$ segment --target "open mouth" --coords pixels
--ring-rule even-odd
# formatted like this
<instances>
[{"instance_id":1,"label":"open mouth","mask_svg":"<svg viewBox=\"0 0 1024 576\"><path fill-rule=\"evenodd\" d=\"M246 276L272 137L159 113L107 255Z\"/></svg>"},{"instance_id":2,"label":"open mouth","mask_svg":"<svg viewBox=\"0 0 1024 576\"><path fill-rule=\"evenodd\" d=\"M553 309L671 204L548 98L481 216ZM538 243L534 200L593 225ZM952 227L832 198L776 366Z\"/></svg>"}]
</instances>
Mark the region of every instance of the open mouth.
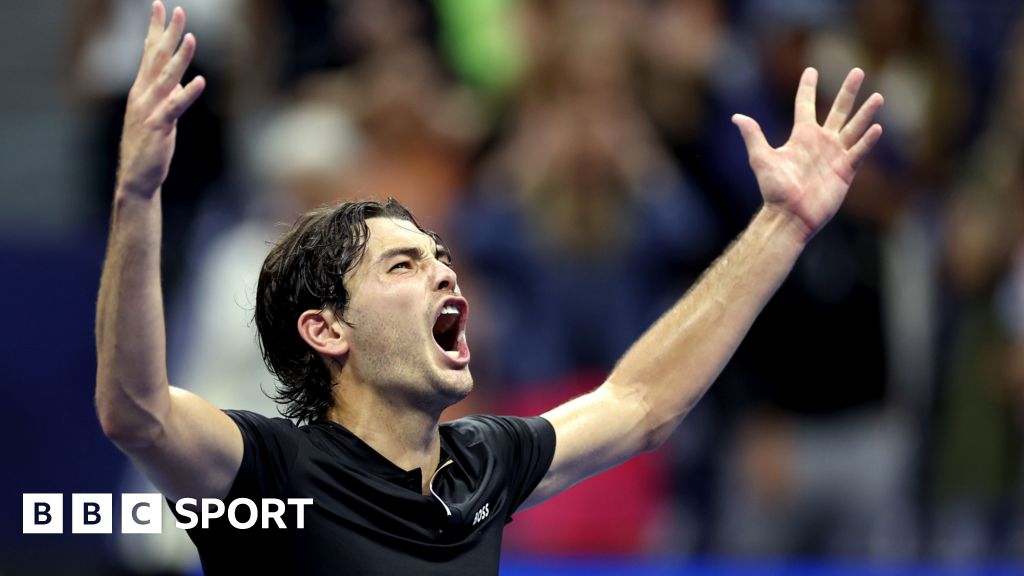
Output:
<instances>
[{"instance_id":1,"label":"open mouth","mask_svg":"<svg viewBox=\"0 0 1024 576\"><path fill-rule=\"evenodd\" d=\"M468 307L464 299L458 298L452 298L444 301L437 313L432 331L435 341L441 350L452 359L461 360L468 355L468 348L465 343L465 329Z\"/></svg>"}]
</instances>

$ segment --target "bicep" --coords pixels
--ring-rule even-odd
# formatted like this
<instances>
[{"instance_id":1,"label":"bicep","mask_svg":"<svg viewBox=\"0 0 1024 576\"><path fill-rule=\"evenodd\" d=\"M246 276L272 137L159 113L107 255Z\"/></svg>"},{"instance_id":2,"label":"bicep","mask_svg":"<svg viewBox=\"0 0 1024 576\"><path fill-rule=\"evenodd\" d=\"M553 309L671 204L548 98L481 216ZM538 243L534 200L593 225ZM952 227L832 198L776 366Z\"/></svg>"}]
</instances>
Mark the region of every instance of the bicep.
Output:
<instances>
[{"instance_id":1,"label":"bicep","mask_svg":"<svg viewBox=\"0 0 1024 576\"><path fill-rule=\"evenodd\" d=\"M188 496L222 498L228 494L240 467L244 451L242 435L236 423L222 411L197 395L179 388L170 387L170 405L164 430L158 438L150 444L125 450L134 463L163 494L173 500Z\"/></svg>"},{"instance_id":2,"label":"bicep","mask_svg":"<svg viewBox=\"0 0 1024 576\"><path fill-rule=\"evenodd\" d=\"M607 383L542 415L554 427L556 440L555 452L549 469L540 483L523 505L523 509L540 503L583 480L617 465L639 453L649 446L650 432L645 404L636 394L621 388L617 388Z\"/></svg>"}]
</instances>

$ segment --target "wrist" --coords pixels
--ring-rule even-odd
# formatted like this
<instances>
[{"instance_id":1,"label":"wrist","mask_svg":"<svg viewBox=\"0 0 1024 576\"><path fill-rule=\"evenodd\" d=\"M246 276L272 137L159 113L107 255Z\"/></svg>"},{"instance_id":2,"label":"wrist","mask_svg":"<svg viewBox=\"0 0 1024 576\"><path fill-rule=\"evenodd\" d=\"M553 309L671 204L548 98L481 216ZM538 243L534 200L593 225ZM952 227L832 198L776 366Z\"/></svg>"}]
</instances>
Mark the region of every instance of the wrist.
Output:
<instances>
[{"instance_id":1,"label":"wrist","mask_svg":"<svg viewBox=\"0 0 1024 576\"><path fill-rule=\"evenodd\" d=\"M131 183L123 182L118 182L115 189L114 198L115 203L120 205L127 204L142 204L151 203L159 199L161 187L152 187L132 185Z\"/></svg>"},{"instance_id":2,"label":"wrist","mask_svg":"<svg viewBox=\"0 0 1024 576\"><path fill-rule=\"evenodd\" d=\"M135 220L139 218L148 219L148 214L160 214L160 188L144 193L137 192L120 184L115 191L112 210L113 222L120 222L124 218Z\"/></svg>"},{"instance_id":3,"label":"wrist","mask_svg":"<svg viewBox=\"0 0 1024 576\"><path fill-rule=\"evenodd\" d=\"M796 248L801 251L813 236L815 231L799 216L780 208L765 203L755 216L752 225L761 229L765 235L770 236L772 242Z\"/></svg>"}]
</instances>

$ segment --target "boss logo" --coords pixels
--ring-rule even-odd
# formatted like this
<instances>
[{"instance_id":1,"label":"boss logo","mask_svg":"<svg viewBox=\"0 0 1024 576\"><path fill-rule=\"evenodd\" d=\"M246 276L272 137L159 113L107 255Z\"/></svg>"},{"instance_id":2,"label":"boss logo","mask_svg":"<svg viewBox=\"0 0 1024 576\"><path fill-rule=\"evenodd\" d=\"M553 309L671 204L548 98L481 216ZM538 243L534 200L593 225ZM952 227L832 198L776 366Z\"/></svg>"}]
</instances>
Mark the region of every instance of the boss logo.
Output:
<instances>
[{"instance_id":1,"label":"boss logo","mask_svg":"<svg viewBox=\"0 0 1024 576\"><path fill-rule=\"evenodd\" d=\"M474 518L472 525L475 525L487 518L489 514L489 503L484 503L486 504L475 513Z\"/></svg>"}]
</instances>

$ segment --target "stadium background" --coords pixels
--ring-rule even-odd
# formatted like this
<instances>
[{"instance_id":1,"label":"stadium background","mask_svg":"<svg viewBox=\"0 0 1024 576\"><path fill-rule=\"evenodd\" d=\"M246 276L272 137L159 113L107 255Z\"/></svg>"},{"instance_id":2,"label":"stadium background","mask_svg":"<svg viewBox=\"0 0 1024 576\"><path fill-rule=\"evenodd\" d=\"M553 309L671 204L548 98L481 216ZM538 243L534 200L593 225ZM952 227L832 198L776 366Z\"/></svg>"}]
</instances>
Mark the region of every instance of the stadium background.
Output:
<instances>
[{"instance_id":1,"label":"stadium background","mask_svg":"<svg viewBox=\"0 0 1024 576\"><path fill-rule=\"evenodd\" d=\"M1012 572L1024 563L1024 484L1021 473L1024 369L1024 13L1014 0L473 0L189 0L183 3L199 45L195 68L209 79L209 90L181 123L176 157L165 190L165 271L171 379L225 406L273 410L259 391L273 385L258 359L250 324L254 278L268 241L303 208L341 199L396 196L452 244L461 285L474 307L471 331L477 391L450 416L475 411L535 414L596 384L633 339L691 283L751 217L759 198L730 114L740 111L759 119L773 145L785 141L798 74L808 64L821 70L820 103L827 104L846 71L856 64L867 71L868 88L886 95L883 141L864 167L840 215L814 242L714 388L667 445L515 519L506 536L505 573L798 574ZM0 574L178 574L194 570L189 546L178 538L20 534L22 492L90 493L147 490L101 432L92 407L95 366L93 319L123 104L139 56L149 3L144 0L10 1L0 4L0 301L4 463L0 477Z\"/></svg>"}]
</instances>

